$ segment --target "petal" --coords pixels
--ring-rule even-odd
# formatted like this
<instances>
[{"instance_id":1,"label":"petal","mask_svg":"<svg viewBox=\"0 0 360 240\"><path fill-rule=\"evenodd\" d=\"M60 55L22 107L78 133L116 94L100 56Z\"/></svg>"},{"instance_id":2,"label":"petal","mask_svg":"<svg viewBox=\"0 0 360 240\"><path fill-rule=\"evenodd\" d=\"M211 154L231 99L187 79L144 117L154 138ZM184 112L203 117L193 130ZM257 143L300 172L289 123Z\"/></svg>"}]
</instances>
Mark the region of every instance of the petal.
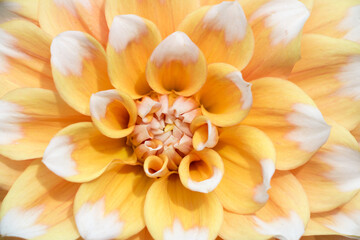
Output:
<instances>
[{"instance_id":1,"label":"petal","mask_svg":"<svg viewBox=\"0 0 360 240\"><path fill-rule=\"evenodd\" d=\"M308 34L303 36L302 45L302 58L295 66L289 80L301 87L314 101L324 115L333 119L350 130L356 127L360 122L360 45L352 42L313 34Z\"/></svg>"},{"instance_id":2,"label":"petal","mask_svg":"<svg viewBox=\"0 0 360 240\"><path fill-rule=\"evenodd\" d=\"M106 3L106 18L109 28L113 22L113 20L117 15L130 14L134 14L144 18L148 19L154 23L158 26L163 38L174 32L177 27L186 15L195 10L200 6L199 0L131 0L124 0L120 1L116 0L108 0Z\"/></svg>"},{"instance_id":3,"label":"petal","mask_svg":"<svg viewBox=\"0 0 360 240\"><path fill-rule=\"evenodd\" d=\"M146 225L153 238L159 240L186 239L194 239L201 240L214 239L217 235L223 220L223 212L221 204L213 193L205 194L191 191L183 187L177 174L172 174L167 177L161 178L154 183L150 188L146 197L145 204L145 219Z\"/></svg>"},{"instance_id":4,"label":"petal","mask_svg":"<svg viewBox=\"0 0 360 240\"><path fill-rule=\"evenodd\" d=\"M143 214L143 208L146 194L153 181L145 176L143 169L139 166L120 165L113 168L94 181L82 184L75 198L74 208L76 223L81 236L85 239L127 239L131 236L141 231L145 226Z\"/></svg>"},{"instance_id":5,"label":"petal","mask_svg":"<svg viewBox=\"0 0 360 240\"><path fill-rule=\"evenodd\" d=\"M125 144L126 139L112 139L104 136L89 122L81 122L67 127L58 132L54 138L53 137L45 151L43 161L46 166L57 175L64 178L69 181L78 182L84 182L92 180L101 175L114 160L136 162L136 159L133 158L132 150Z\"/></svg>"},{"instance_id":6,"label":"petal","mask_svg":"<svg viewBox=\"0 0 360 240\"><path fill-rule=\"evenodd\" d=\"M101 45L91 36L81 32L73 31L66 32L63 32L54 39L51 46L51 59L52 71L57 89L62 97L68 104L81 113L86 115L90 115L89 104L90 98L92 94L102 90L110 89L112 87L108 78L107 71L106 57L105 52Z\"/></svg>"},{"instance_id":7,"label":"petal","mask_svg":"<svg viewBox=\"0 0 360 240\"><path fill-rule=\"evenodd\" d=\"M1 98L0 103L0 154L12 159L19 160L38 158L42 157L44 151L54 134L63 128L75 122L88 120L88 118L81 115L72 109L61 99L59 95L52 91L44 89L32 88L21 88L10 92Z\"/></svg>"},{"instance_id":8,"label":"petal","mask_svg":"<svg viewBox=\"0 0 360 240\"><path fill-rule=\"evenodd\" d=\"M152 155L153 156L149 156L145 159L143 167L145 172L148 177L153 178L161 177L167 175L169 171L167 166L168 164L168 158L167 156L162 154L163 155L158 156Z\"/></svg>"},{"instance_id":9,"label":"petal","mask_svg":"<svg viewBox=\"0 0 360 240\"><path fill-rule=\"evenodd\" d=\"M1 208L1 213L0 232L2 236L17 237L28 239L37 239L41 240L52 239L58 239L60 231L62 239L77 239L79 235L76 229L75 222L73 218L73 201L79 186L78 184L70 183L60 178L47 169L40 160L36 160L31 164L17 180L3 201Z\"/></svg>"},{"instance_id":10,"label":"petal","mask_svg":"<svg viewBox=\"0 0 360 240\"><path fill-rule=\"evenodd\" d=\"M34 24L23 20L16 20L5 23L0 26L0 86L1 84L0 96L13 89L24 87L36 87L55 90L55 86L52 79L50 60L50 48L51 38L42 30Z\"/></svg>"},{"instance_id":11,"label":"petal","mask_svg":"<svg viewBox=\"0 0 360 240\"><path fill-rule=\"evenodd\" d=\"M224 128L220 134L219 142L214 149L219 154L223 161L225 174L219 185L215 190L216 194L223 206L225 210L241 214L253 213L262 207L267 202L268 198L267 190L270 189L270 181L275 169L275 150L273 145L269 138L262 132L255 128L247 126L237 126L229 128Z\"/></svg>"},{"instance_id":12,"label":"petal","mask_svg":"<svg viewBox=\"0 0 360 240\"><path fill-rule=\"evenodd\" d=\"M211 123L205 116L197 116L191 123L190 128L193 133L193 138L192 140L193 146L196 151L200 151L204 149L205 148L212 148L217 145L218 139L218 132L217 127L212 124Z\"/></svg>"},{"instance_id":13,"label":"petal","mask_svg":"<svg viewBox=\"0 0 360 240\"><path fill-rule=\"evenodd\" d=\"M304 32L309 33L315 33L329 36L338 38L342 38L360 43L360 22L359 18L360 10L360 0L341 1L341 2L334 0L316 0L310 17L304 27Z\"/></svg>"},{"instance_id":14,"label":"petal","mask_svg":"<svg viewBox=\"0 0 360 240\"><path fill-rule=\"evenodd\" d=\"M346 235L350 237L355 237L355 239L360 238L360 218L359 220L360 212L360 193L357 194L351 201L344 205L332 211L321 213L312 214L308 225L306 229L305 235Z\"/></svg>"},{"instance_id":15,"label":"petal","mask_svg":"<svg viewBox=\"0 0 360 240\"><path fill-rule=\"evenodd\" d=\"M10 20L14 18L22 17L34 22L34 23L37 22L38 18L38 4L39 0L29 0L25 1L21 0L4 0L0 3L1 5L1 14L5 14L0 17L1 18L5 18L5 20ZM2 13L3 9L10 11L11 12L3 12ZM0 22L1 24L1 19Z\"/></svg>"},{"instance_id":16,"label":"petal","mask_svg":"<svg viewBox=\"0 0 360 240\"><path fill-rule=\"evenodd\" d=\"M191 41L187 35L181 32L175 32L169 36L158 45L153 52L148 63L146 71L146 77L150 87L158 93L165 94L171 93L173 90L177 95L190 96L198 92L205 82L206 78L206 62L204 56L195 44Z\"/></svg>"},{"instance_id":17,"label":"petal","mask_svg":"<svg viewBox=\"0 0 360 240\"><path fill-rule=\"evenodd\" d=\"M321 113L311 99L300 88L288 81L275 78L262 78L252 82L252 90L254 102L249 114L242 123L259 128L267 134L275 144L277 155L276 168L282 170L286 170L295 168L307 162L311 157L326 141L330 133L330 127L325 122Z\"/></svg>"},{"instance_id":18,"label":"petal","mask_svg":"<svg viewBox=\"0 0 360 240\"><path fill-rule=\"evenodd\" d=\"M15 161L13 160L0 155L0 189L8 191L15 181L20 175L29 165L32 161L31 160L27 161Z\"/></svg>"},{"instance_id":19,"label":"petal","mask_svg":"<svg viewBox=\"0 0 360 240\"><path fill-rule=\"evenodd\" d=\"M84 1L64 0L39 0L39 21L41 28L54 37L61 33L69 30L86 32L92 35L105 46L107 42L108 30L106 23L104 10L105 6L105 0L88 0Z\"/></svg>"},{"instance_id":20,"label":"petal","mask_svg":"<svg viewBox=\"0 0 360 240\"><path fill-rule=\"evenodd\" d=\"M112 85L118 89L127 93L134 98L138 98L150 92L151 90L145 78L145 71L147 62L156 46L160 43L161 39L160 33L156 26L150 21L135 15L119 15L121 16L116 16L110 30L109 39L109 43L107 47L108 65L109 75Z\"/></svg>"},{"instance_id":21,"label":"petal","mask_svg":"<svg viewBox=\"0 0 360 240\"><path fill-rule=\"evenodd\" d=\"M145 227L144 230L143 230L139 233L135 235L128 239L129 240L154 240L151 236L149 232Z\"/></svg>"},{"instance_id":22,"label":"petal","mask_svg":"<svg viewBox=\"0 0 360 240\"><path fill-rule=\"evenodd\" d=\"M246 80L250 80L266 76L287 78L291 71L294 65L300 59L300 47L301 35L303 26L310 14L310 13L304 4L297 0L271 0L262 5L250 16L249 21L253 30L255 38L255 47L254 54L249 64L242 72Z\"/></svg>"},{"instance_id":23,"label":"petal","mask_svg":"<svg viewBox=\"0 0 360 240\"><path fill-rule=\"evenodd\" d=\"M308 197L311 212L321 212L333 210L339 206L348 202L360 189L360 152L359 145L353 136L344 128L334 123L333 122L330 136L326 144L321 147L317 153L311 158L309 162L293 172L302 185Z\"/></svg>"},{"instance_id":24,"label":"petal","mask_svg":"<svg viewBox=\"0 0 360 240\"><path fill-rule=\"evenodd\" d=\"M277 172L271 182L272 187L269 191L270 198L265 206L253 215L240 215L226 211L224 213L224 222L219 234L223 239L254 240L264 240L269 239L272 237L284 240L297 240L303 235L305 227L310 217L309 207L307 201L306 195L300 184L292 174L288 172Z\"/></svg>"},{"instance_id":25,"label":"petal","mask_svg":"<svg viewBox=\"0 0 360 240\"><path fill-rule=\"evenodd\" d=\"M351 133L356 139L359 143L360 145L360 123L356 128L351 131Z\"/></svg>"},{"instance_id":26,"label":"petal","mask_svg":"<svg viewBox=\"0 0 360 240\"><path fill-rule=\"evenodd\" d=\"M90 110L93 122L96 127L105 135L112 138L120 138L128 136L134 129L137 116L137 110L135 102L127 95L116 90L106 90L108 91L103 91L93 94L90 100Z\"/></svg>"},{"instance_id":27,"label":"petal","mask_svg":"<svg viewBox=\"0 0 360 240\"><path fill-rule=\"evenodd\" d=\"M244 81L240 72L234 67L230 65L222 63L216 63L208 66L208 75L205 84L196 96L196 98L201 105L202 113L213 123L218 126L225 127L237 124L245 118L251 107L252 101L251 84Z\"/></svg>"},{"instance_id":28,"label":"petal","mask_svg":"<svg viewBox=\"0 0 360 240\"><path fill-rule=\"evenodd\" d=\"M178 29L186 33L192 40L202 51L208 63L212 63L219 62L231 64L241 70L246 66L252 57L254 46L254 38L251 28L248 24L243 10L237 1L226 1L214 6L204 7L187 16L181 24Z\"/></svg>"}]
</instances>

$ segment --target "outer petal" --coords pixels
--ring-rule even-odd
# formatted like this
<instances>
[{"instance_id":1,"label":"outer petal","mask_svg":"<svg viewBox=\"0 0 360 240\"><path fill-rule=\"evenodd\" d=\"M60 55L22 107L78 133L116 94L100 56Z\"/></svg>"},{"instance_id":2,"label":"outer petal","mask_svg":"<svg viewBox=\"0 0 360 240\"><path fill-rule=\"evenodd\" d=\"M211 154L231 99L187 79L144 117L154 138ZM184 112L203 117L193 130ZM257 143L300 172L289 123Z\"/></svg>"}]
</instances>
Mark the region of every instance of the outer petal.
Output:
<instances>
[{"instance_id":1,"label":"outer petal","mask_svg":"<svg viewBox=\"0 0 360 240\"><path fill-rule=\"evenodd\" d=\"M310 34L304 36L302 42L302 58L295 66L289 80L295 83L303 89L315 102L323 114L333 119L350 130L354 129L360 122L360 45L349 41L332 38L320 35Z\"/></svg>"},{"instance_id":2,"label":"outer petal","mask_svg":"<svg viewBox=\"0 0 360 240\"><path fill-rule=\"evenodd\" d=\"M81 115L72 109L62 100L58 94L49 90L34 88L23 88L12 91L1 98L0 103L0 153L5 156L17 160L22 160L42 157L44 151L54 134L66 126L79 121L83 121L89 119Z\"/></svg>"},{"instance_id":3,"label":"outer petal","mask_svg":"<svg viewBox=\"0 0 360 240\"><path fill-rule=\"evenodd\" d=\"M196 98L199 101L203 115L207 117L215 125L223 127L235 125L242 121L246 116L251 108L252 102L251 84L244 81L240 72L234 67L230 65L222 63L216 63L208 66L208 74L206 82L202 89L197 93Z\"/></svg>"},{"instance_id":4,"label":"outer petal","mask_svg":"<svg viewBox=\"0 0 360 240\"><path fill-rule=\"evenodd\" d=\"M41 28L53 36L55 36L65 31L69 31L70 30L86 32L92 35L104 45L106 45L107 40L108 30L105 19L104 6L106 0L88 0L84 1L70 0L39 0L39 21Z\"/></svg>"},{"instance_id":5,"label":"outer petal","mask_svg":"<svg viewBox=\"0 0 360 240\"><path fill-rule=\"evenodd\" d=\"M250 112L247 118L242 123L254 126L264 131L271 139L275 143L275 147L277 151L277 157L276 168L282 170L293 169L307 162L311 157L326 141L330 133L330 128L325 122L321 113L316 107L312 100L299 88L295 85L285 80L273 78L264 78L253 81L252 91L254 102Z\"/></svg>"},{"instance_id":6,"label":"outer petal","mask_svg":"<svg viewBox=\"0 0 360 240\"><path fill-rule=\"evenodd\" d=\"M206 240L214 239L217 235L223 220L223 210L221 204L213 193L205 194L191 191L183 187L177 174L172 174L167 177L161 178L152 185L147 194L145 204L145 217L146 225L153 238L159 240L187 239Z\"/></svg>"},{"instance_id":7,"label":"outer petal","mask_svg":"<svg viewBox=\"0 0 360 240\"><path fill-rule=\"evenodd\" d=\"M192 40L203 52L208 63L220 62L230 64L242 70L248 63L252 57L254 46L254 38L251 28L248 24L243 10L237 1L230 2L226 1L214 6L204 7L187 16L181 24L178 29L186 33Z\"/></svg>"},{"instance_id":8,"label":"outer petal","mask_svg":"<svg viewBox=\"0 0 360 240\"><path fill-rule=\"evenodd\" d=\"M31 160L27 161L15 161L0 155L0 189L3 190L8 191L15 181L20 175L29 165L32 161Z\"/></svg>"},{"instance_id":9,"label":"outer petal","mask_svg":"<svg viewBox=\"0 0 360 240\"><path fill-rule=\"evenodd\" d=\"M131 0L124 0L120 1L116 0L108 0L106 3L106 17L109 28L110 27L116 15L129 14L134 14L144 18L148 19L156 24L159 28L163 38L174 32L176 28L180 23L186 15L195 10L200 6L199 0Z\"/></svg>"},{"instance_id":10,"label":"outer petal","mask_svg":"<svg viewBox=\"0 0 360 240\"><path fill-rule=\"evenodd\" d=\"M127 239L131 236L141 231L145 226L143 215L143 208L146 194L153 181L146 176L141 166L118 165L107 172L98 179L89 183L82 184L76 196L74 209L77 226L81 235L85 239Z\"/></svg>"},{"instance_id":11,"label":"outer petal","mask_svg":"<svg viewBox=\"0 0 360 240\"><path fill-rule=\"evenodd\" d=\"M240 214L246 214L255 212L263 206L268 199L267 189L270 190L270 181L275 169L275 150L271 141L263 132L255 128L247 126L238 126L230 128L224 128L220 135L219 142L214 149L220 155L223 160L225 173L222 180L219 185L215 190L216 194L223 206L225 210Z\"/></svg>"},{"instance_id":12,"label":"outer petal","mask_svg":"<svg viewBox=\"0 0 360 240\"><path fill-rule=\"evenodd\" d=\"M78 182L84 182L92 180L101 175L114 160L136 162L136 159L132 159L132 151L125 143L126 139L112 139L104 136L89 122L81 122L67 127L60 131L50 142L44 154L43 161L48 168L56 174L64 178L69 181Z\"/></svg>"},{"instance_id":13,"label":"outer petal","mask_svg":"<svg viewBox=\"0 0 360 240\"><path fill-rule=\"evenodd\" d=\"M249 20L255 36L255 47L254 54L249 64L242 72L246 80L250 80L266 76L287 78L291 71L294 65L300 59L300 44L302 28L310 14L309 11L304 4L297 0L268 0L263 4L250 16Z\"/></svg>"},{"instance_id":14,"label":"outer petal","mask_svg":"<svg viewBox=\"0 0 360 240\"><path fill-rule=\"evenodd\" d=\"M105 91L102 91L92 95L90 102L90 110L93 122L98 129L105 135L112 138L120 138L128 136L134 129L137 118L137 110L135 102L126 94L120 92L116 90L109 90Z\"/></svg>"},{"instance_id":15,"label":"outer petal","mask_svg":"<svg viewBox=\"0 0 360 240\"><path fill-rule=\"evenodd\" d=\"M29 0L25 1L21 0L2 0L0 4L0 13L1 11L0 23L2 23L2 20L8 21L10 19L22 17L32 21L36 22L38 18L38 4L39 0ZM2 11L7 11L6 10L10 12L4 12Z\"/></svg>"},{"instance_id":16,"label":"outer petal","mask_svg":"<svg viewBox=\"0 0 360 240\"><path fill-rule=\"evenodd\" d=\"M360 15L360 0L355 0L341 1L341 2L334 0L316 0L310 17L304 27L304 32L309 33L315 33L329 36L338 38L342 38L360 43L360 20L358 16Z\"/></svg>"},{"instance_id":17,"label":"outer petal","mask_svg":"<svg viewBox=\"0 0 360 240\"><path fill-rule=\"evenodd\" d=\"M354 136L359 143L360 145L360 123L356 128L351 131L352 135Z\"/></svg>"},{"instance_id":18,"label":"outer petal","mask_svg":"<svg viewBox=\"0 0 360 240\"><path fill-rule=\"evenodd\" d=\"M78 184L70 183L58 177L50 171L38 160L31 164L17 180L3 201L1 208L1 213L0 232L2 236L21 237L21 238L42 240L51 239L59 239L60 233L62 239L77 239L79 235L76 229L72 211L74 198L79 186Z\"/></svg>"},{"instance_id":19,"label":"outer petal","mask_svg":"<svg viewBox=\"0 0 360 240\"><path fill-rule=\"evenodd\" d=\"M347 203L357 193L360 188L360 154L359 145L353 136L344 128L334 123L332 126L331 134L326 144L313 156L309 162L293 172L303 186L306 193L309 199L309 203L311 212L322 212L332 210L341 205Z\"/></svg>"},{"instance_id":20,"label":"outer petal","mask_svg":"<svg viewBox=\"0 0 360 240\"><path fill-rule=\"evenodd\" d=\"M55 87L52 79L50 61L50 51L49 53L51 38L45 32L35 25L27 21L21 20L16 20L0 25L0 95L1 96L13 89L21 87L38 87L55 90Z\"/></svg>"},{"instance_id":21,"label":"outer petal","mask_svg":"<svg viewBox=\"0 0 360 240\"><path fill-rule=\"evenodd\" d=\"M87 34L75 31L68 31L57 36L52 43L51 48L51 59L52 71L57 89L62 97L68 104L81 113L90 116L89 103L91 95L99 91L112 88L107 73L107 68L105 51L102 47L94 38Z\"/></svg>"},{"instance_id":22,"label":"outer petal","mask_svg":"<svg viewBox=\"0 0 360 240\"><path fill-rule=\"evenodd\" d=\"M186 96L190 96L198 92L205 82L206 78L206 62L204 56L195 44L191 41L187 35L182 32L175 32L169 36L158 45L153 52L148 63L146 71L146 78L151 88L157 92L163 94L167 94L173 91L179 95Z\"/></svg>"},{"instance_id":23,"label":"outer petal","mask_svg":"<svg viewBox=\"0 0 360 240\"><path fill-rule=\"evenodd\" d=\"M219 234L223 239L252 240L262 240L269 239L272 237L284 240L296 240L300 238L304 232L305 227L310 217L309 207L307 201L306 195L300 184L292 174L288 172L277 172L271 182L272 187L269 191L270 199L265 206L253 215L240 215L225 211L224 214L224 222Z\"/></svg>"},{"instance_id":24,"label":"outer petal","mask_svg":"<svg viewBox=\"0 0 360 240\"><path fill-rule=\"evenodd\" d=\"M152 91L146 81L145 74L146 65L150 57L152 52L162 39L159 31L154 23L135 15L119 15L121 16L116 16L110 30L109 43L107 47L108 67L110 80L114 87L129 94L132 98L138 98Z\"/></svg>"}]
</instances>

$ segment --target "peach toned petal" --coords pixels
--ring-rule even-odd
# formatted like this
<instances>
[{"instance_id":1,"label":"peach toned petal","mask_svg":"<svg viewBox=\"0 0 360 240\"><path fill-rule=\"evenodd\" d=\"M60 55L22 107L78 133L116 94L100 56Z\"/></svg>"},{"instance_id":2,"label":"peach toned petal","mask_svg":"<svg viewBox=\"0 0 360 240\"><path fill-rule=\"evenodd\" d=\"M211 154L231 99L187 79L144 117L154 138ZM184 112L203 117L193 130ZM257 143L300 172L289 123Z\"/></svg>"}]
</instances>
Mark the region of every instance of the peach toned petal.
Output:
<instances>
[{"instance_id":1,"label":"peach toned petal","mask_svg":"<svg viewBox=\"0 0 360 240\"><path fill-rule=\"evenodd\" d=\"M217 127L212 124L211 123L205 116L197 116L191 123L190 128L193 133L193 138L192 140L193 146L196 151L200 151L204 149L205 148L211 148L215 147L219 139Z\"/></svg>"},{"instance_id":2,"label":"peach toned petal","mask_svg":"<svg viewBox=\"0 0 360 240\"><path fill-rule=\"evenodd\" d=\"M145 172L148 177L155 178L162 177L168 174L169 171L167 166L168 164L168 158L167 156L162 154L163 155L157 156L150 156L145 159L143 167Z\"/></svg>"},{"instance_id":3,"label":"peach toned petal","mask_svg":"<svg viewBox=\"0 0 360 240\"><path fill-rule=\"evenodd\" d=\"M326 141L330 133L330 127L325 121L321 113L309 96L298 87L290 82L285 80L274 78L262 78L252 82L252 90L254 102L250 112L242 123L256 127L265 132L271 139L274 143L277 153L276 168L282 170L293 169L307 162L311 157Z\"/></svg>"},{"instance_id":4,"label":"peach toned petal","mask_svg":"<svg viewBox=\"0 0 360 240\"><path fill-rule=\"evenodd\" d=\"M21 0L3 0L0 4L1 12L2 16L1 15L0 19L4 16L5 20L9 20L13 18L24 18L31 21L35 23L38 21L38 8L39 0L29 0L25 1ZM4 9L6 9L11 12L10 13L6 13L9 15L5 15L7 14L1 11ZM1 19L0 22L1 24Z\"/></svg>"},{"instance_id":5,"label":"peach toned petal","mask_svg":"<svg viewBox=\"0 0 360 240\"><path fill-rule=\"evenodd\" d=\"M129 240L154 240L147 229L148 228L144 228L141 232L129 238Z\"/></svg>"},{"instance_id":6,"label":"peach toned petal","mask_svg":"<svg viewBox=\"0 0 360 240\"><path fill-rule=\"evenodd\" d=\"M0 155L0 189L7 191L8 191L16 180L20 175L29 165L32 161L33 160L23 161L15 161L13 160Z\"/></svg>"},{"instance_id":7,"label":"peach toned petal","mask_svg":"<svg viewBox=\"0 0 360 240\"><path fill-rule=\"evenodd\" d=\"M359 144L360 144L360 123L356 128L351 131L351 134L355 137Z\"/></svg>"}]
</instances>

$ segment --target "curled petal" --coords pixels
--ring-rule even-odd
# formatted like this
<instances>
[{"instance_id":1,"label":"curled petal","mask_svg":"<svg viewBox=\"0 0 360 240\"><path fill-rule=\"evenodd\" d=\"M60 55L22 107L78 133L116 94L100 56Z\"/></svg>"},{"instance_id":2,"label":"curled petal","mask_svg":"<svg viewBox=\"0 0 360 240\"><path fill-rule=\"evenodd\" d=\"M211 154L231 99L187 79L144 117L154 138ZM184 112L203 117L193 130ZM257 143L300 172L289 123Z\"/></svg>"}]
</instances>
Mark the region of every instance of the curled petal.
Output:
<instances>
[{"instance_id":1,"label":"curled petal","mask_svg":"<svg viewBox=\"0 0 360 240\"><path fill-rule=\"evenodd\" d=\"M206 148L211 148L215 146L216 146L219 137L218 136L218 132L217 127L212 124L211 123L205 116L197 116L192 122L190 126L190 128L193 133L193 137L192 141L194 149L198 151L199 151L203 150L206 146Z\"/></svg>"},{"instance_id":2,"label":"curled petal","mask_svg":"<svg viewBox=\"0 0 360 240\"><path fill-rule=\"evenodd\" d=\"M148 177L155 178L164 176L169 172L167 167L168 163L168 157L165 155L161 155L159 156L150 156L145 159L143 167L145 172Z\"/></svg>"}]
</instances>

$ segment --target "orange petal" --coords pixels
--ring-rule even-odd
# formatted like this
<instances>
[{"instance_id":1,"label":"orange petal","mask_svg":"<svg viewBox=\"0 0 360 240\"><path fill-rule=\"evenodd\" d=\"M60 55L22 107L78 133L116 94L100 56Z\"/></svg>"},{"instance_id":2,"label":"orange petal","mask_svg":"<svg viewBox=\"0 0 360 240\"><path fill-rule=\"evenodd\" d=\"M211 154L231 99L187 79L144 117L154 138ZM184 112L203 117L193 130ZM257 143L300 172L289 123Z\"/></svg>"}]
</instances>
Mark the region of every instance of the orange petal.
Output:
<instances>
[{"instance_id":1,"label":"orange petal","mask_svg":"<svg viewBox=\"0 0 360 240\"><path fill-rule=\"evenodd\" d=\"M15 181L20 175L29 165L32 161L33 160L25 161L15 161L13 160L0 155L0 189L8 191Z\"/></svg>"},{"instance_id":2,"label":"orange petal","mask_svg":"<svg viewBox=\"0 0 360 240\"><path fill-rule=\"evenodd\" d=\"M360 145L360 123L356 128L351 131L351 133L356 139L359 143Z\"/></svg>"},{"instance_id":3,"label":"orange petal","mask_svg":"<svg viewBox=\"0 0 360 240\"><path fill-rule=\"evenodd\" d=\"M360 45L349 41L322 36L323 35L307 34L303 36L302 45L302 58L295 66L289 79L303 89L314 101L324 115L333 119L351 131L360 123L360 83L359 79L360 71Z\"/></svg>"},{"instance_id":4,"label":"orange petal","mask_svg":"<svg viewBox=\"0 0 360 240\"><path fill-rule=\"evenodd\" d=\"M128 136L134 129L137 116L137 110L135 102L127 95L116 90L108 90L106 91L102 91L92 95L90 102L90 110L93 122L98 129L105 135L112 138L120 138Z\"/></svg>"},{"instance_id":5,"label":"orange petal","mask_svg":"<svg viewBox=\"0 0 360 240\"><path fill-rule=\"evenodd\" d=\"M120 165L113 168L94 181L82 184L75 198L74 208L76 223L81 236L85 239L127 239L131 236L140 232L145 226L143 214L145 198L147 192L153 181L144 174L143 169L139 166Z\"/></svg>"},{"instance_id":6,"label":"orange petal","mask_svg":"<svg viewBox=\"0 0 360 240\"><path fill-rule=\"evenodd\" d=\"M42 30L34 24L23 20L15 20L10 22L5 23L0 26L0 83L1 87L0 92L0 96L14 89L24 87L36 87L55 90L55 86L52 79L50 60L50 48L51 38Z\"/></svg>"},{"instance_id":7,"label":"orange petal","mask_svg":"<svg viewBox=\"0 0 360 240\"><path fill-rule=\"evenodd\" d=\"M136 162L136 159L133 158L132 150L125 144L126 139L112 139L104 136L89 122L83 122L71 125L63 129L53 137L45 151L43 161L49 169L59 176L64 178L69 181L78 182L84 182L92 180L101 175L114 160Z\"/></svg>"},{"instance_id":8,"label":"orange petal","mask_svg":"<svg viewBox=\"0 0 360 240\"><path fill-rule=\"evenodd\" d=\"M145 159L143 167L145 172L148 177L154 178L161 177L167 175L169 171L167 166L168 164L168 158L166 155L162 155L158 156L152 155L153 156L149 156Z\"/></svg>"},{"instance_id":9,"label":"orange petal","mask_svg":"<svg viewBox=\"0 0 360 240\"><path fill-rule=\"evenodd\" d=\"M259 128L267 134L275 144L277 155L276 168L282 170L286 170L295 168L307 162L311 157L326 141L330 133L330 128L325 122L321 113L309 96L306 95L300 88L288 81L275 78L262 78L252 82L252 90L254 102L250 112L242 123Z\"/></svg>"},{"instance_id":10,"label":"orange petal","mask_svg":"<svg viewBox=\"0 0 360 240\"><path fill-rule=\"evenodd\" d=\"M213 193L204 194L204 193L193 192L185 188L181 183L177 174L172 174L167 177L159 178L150 188L146 197L144 213L147 228L153 237L158 240L179 239L195 239L208 240L216 238L223 219L223 210L221 204Z\"/></svg>"},{"instance_id":11,"label":"orange petal","mask_svg":"<svg viewBox=\"0 0 360 240\"><path fill-rule=\"evenodd\" d=\"M234 67L230 65L222 63L216 63L208 66L208 75L205 84L195 97L201 105L202 113L215 125L223 127L231 126L240 123L245 118L249 111L252 104L251 84L244 81L240 72Z\"/></svg>"},{"instance_id":12,"label":"orange petal","mask_svg":"<svg viewBox=\"0 0 360 240\"><path fill-rule=\"evenodd\" d=\"M341 205L346 203L357 193L360 188L360 152L359 145L352 135L345 129L339 125L333 123L330 136L326 144L321 147L317 153L311 158L309 162L293 172L303 186L306 193L309 199L309 203L311 212L321 212L333 210Z\"/></svg>"},{"instance_id":13,"label":"orange petal","mask_svg":"<svg viewBox=\"0 0 360 240\"><path fill-rule=\"evenodd\" d=\"M310 217L309 207L307 201L306 195L300 184L292 174L287 172L277 172L271 182L272 187L269 191L270 198L266 205L254 214L252 215L240 215L226 211L224 213L224 221L219 234L223 239L256 240L264 240L274 238L288 240L300 239L304 232L305 227Z\"/></svg>"},{"instance_id":14,"label":"orange petal","mask_svg":"<svg viewBox=\"0 0 360 240\"><path fill-rule=\"evenodd\" d=\"M222 129L218 143L214 150L218 152L224 163L224 175L222 180L219 185L214 191L225 209L232 212L242 214L252 213L264 206L268 199L268 194L267 192L270 188L270 181L275 169L275 150L273 145L269 138L264 133L257 129L252 127L239 125L234 127Z\"/></svg>"},{"instance_id":15,"label":"orange petal","mask_svg":"<svg viewBox=\"0 0 360 240\"><path fill-rule=\"evenodd\" d=\"M192 140L193 146L196 151L200 151L204 149L205 148L212 148L217 145L218 139L218 132L217 127L212 124L211 123L205 116L197 116L191 123L190 128L193 133L193 138Z\"/></svg>"},{"instance_id":16,"label":"orange petal","mask_svg":"<svg viewBox=\"0 0 360 240\"><path fill-rule=\"evenodd\" d=\"M58 239L60 231L62 239L75 239L79 237L75 224L72 211L74 198L79 186L78 184L70 183L60 178L47 169L38 159L32 163L16 181L2 203L0 215L1 216L0 231L2 236L17 237L28 239L37 239L41 240L52 239Z\"/></svg>"},{"instance_id":17,"label":"orange petal","mask_svg":"<svg viewBox=\"0 0 360 240\"><path fill-rule=\"evenodd\" d=\"M81 113L86 115L90 115L89 104L91 95L99 91L112 88L107 73L107 68L105 51L102 47L94 38L87 34L75 31L69 31L59 34L53 41L51 47L51 60L52 70L56 87L62 97L68 104Z\"/></svg>"},{"instance_id":18,"label":"orange petal","mask_svg":"<svg viewBox=\"0 0 360 240\"><path fill-rule=\"evenodd\" d=\"M161 33L163 38L174 32L177 27L186 15L195 10L200 6L199 0L124 0L120 1L116 0L108 0L106 3L106 17L109 28L113 22L113 20L117 15L130 14L134 14L144 18L148 19L157 25Z\"/></svg>"},{"instance_id":19,"label":"orange petal","mask_svg":"<svg viewBox=\"0 0 360 240\"><path fill-rule=\"evenodd\" d=\"M300 59L300 47L301 35L303 26L310 14L306 6L298 0L270 0L259 6L255 12L251 14L249 21L254 33L255 39L255 47L254 54L249 64L242 72L246 80L252 80L258 78L267 76L287 78L291 71L294 65Z\"/></svg>"},{"instance_id":20,"label":"orange petal","mask_svg":"<svg viewBox=\"0 0 360 240\"><path fill-rule=\"evenodd\" d=\"M152 52L162 39L159 31L154 23L135 15L119 15L121 16L116 16L110 30L109 39L109 43L107 47L109 77L114 87L129 94L132 98L138 98L152 91L146 81L145 74L146 65L150 57Z\"/></svg>"},{"instance_id":21,"label":"orange petal","mask_svg":"<svg viewBox=\"0 0 360 240\"><path fill-rule=\"evenodd\" d=\"M188 15L181 24L178 29L186 33L191 39L202 51L208 63L212 63L219 62L231 64L241 70L247 65L250 60L253 53L254 45L254 38L251 28L248 24L243 10L237 1L226 1L214 6L204 7Z\"/></svg>"},{"instance_id":22,"label":"orange petal","mask_svg":"<svg viewBox=\"0 0 360 240\"><path fill-rule=\"evenodd\" d=\"M128 240L154 240L147 229L145 227L144 230L143 230L139 233L129 238Z\"/></svg>"},{"instance_id":23,"label":"orange petal","mask_svg":"<svg viewBox=\"0 0 360 240\"><path fill-rule=\"evenodd\" d=\"M171 93L172 91L179 95L186 96L190 96L198 92L205 82L206 78L206 62L204 56L195 44L191 41L187 35L182 32L175 32L169 36L158 45L153 52L148 63L146 71L146 77L150 87L158 93L165 94Z\"/></svg>"},{"instance_id":24,"label":"orange petal","mask_svg":"<svg viewBox=\"0 0 360 240\"><path fill-rule=\"evenodd\" d=\"M53 135L66 126L76 122L90 119L81 115L72 109L62 100L58 94L49 90L34 88L21 88L10 92L1 98L0 103L0 154L12 159L19 160L38 158L42 157L44 151Z\"/></svg>"}]
</instances>

